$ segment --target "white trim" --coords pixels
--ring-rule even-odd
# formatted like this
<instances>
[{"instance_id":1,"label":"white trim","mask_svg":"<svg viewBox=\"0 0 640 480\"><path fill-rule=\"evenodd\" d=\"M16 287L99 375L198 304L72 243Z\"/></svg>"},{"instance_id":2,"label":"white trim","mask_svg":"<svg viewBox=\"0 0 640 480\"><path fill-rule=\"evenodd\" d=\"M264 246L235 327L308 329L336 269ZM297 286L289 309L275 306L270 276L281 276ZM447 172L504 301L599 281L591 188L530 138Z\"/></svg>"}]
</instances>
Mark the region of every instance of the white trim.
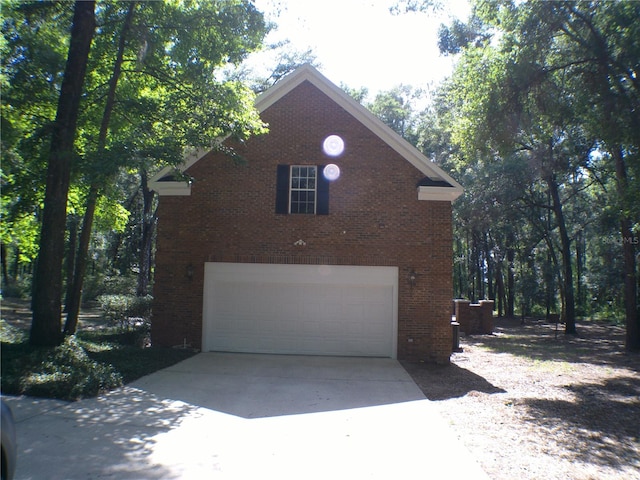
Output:
<instances>
[{"instance_id":1,"label":"white trim","mask_svg":"<svg viewBox=\"0 0 640 480\"><path fill-rule=\"evenodd\" d=\"M187 182L167 181L161 181L150 184L150 189L158 193L158 195L165 196L191 196L191 184Z\"/></svg>"},{"instance_id":2,"label":"white trim","mask_svg":"<svg viewBox=\"0 0 640 480\"><path fill-rule=\"evenodd\" d=\"M156 192L161 196L190 196L191 192L191 184L187 180L181 181L162 181L163 178L171 174L177 170L184 172L191 166L212 150L210 149L200 148L196 148L185 150L183 162L179 167L167 166L161 169L158 173L153 176L149 182L149 189Z\"/></svg>"},{"instance_id":3,"label":"white trim","mask_svg":"<svg viewBox=\"0 0 640 480\"><path fill-rule=\"evenodd\" d=\"M288 205L288 213L292 215L292 197L293 192L313 192L314 197L313 206L313 215L317 214L318 193L317 190L318 170L317 166L313 165L289 165L289 182ZM307 188L303 189L299 187L295 188L293 186L293 179L294 181L293 172L293 168L299 168L312 169L315 171L314 182L313 188ZM303 213L297 212L294 214L309 214L307 213ZM308 179L310 177L304 177ZM301 178L300 176L297 178ZM309 203L308 201L305 203Z\"/></svg>"},{"instance_id":4,"label":"white trim","mask_svg":"<svg viewBox=\"0 0 640 480\"><path fill-rule=\"evenodd\" d=\"M281 98L302 83L308 81L338 104L424 174L435 181L445 181L462 194L462 186L418 150L359 103L325 77L316 69L309 64L305 64L289 75L285 77L259 96L256 101L256 107L261 113Z\"/></svg>"},{"instance_id":5,"label":"white trim","mask_svg":"<svg viewBox=\"0 0 640 480\"><path fill-rule=\"evenodd\" d=\"M463 193L462 188L429 186L420 186L418 189L418 200L433 201L446 201L453 202Z\"/></svg>"},{"instance_id":6,"label":"white trim","mask_svg":"<svg viewBox=\"0 0 640 480\"><path fill-rule=\"evenodd\" d=\"M453 201L463 193L463 187L450 176L413 146L345 92L325 77L316 69L309 64L305 64L279 81L269 89L257 97L255 104L256 109L261 113L271 106L303 82L308 81L334 101L426 176L435 181L444 181L452 187L419 187L418 200L438 200ZM161 185L160 179L175 170L173 167L166 167L150 180L151 189L157 191L160 195L183 194L188 195L185 190L181 190L177 188L165 188ZM187 154L180 169L184 171L206 155L210 150L202 149L194 150ZM442 192L432 189L446 189L447 193Z\"/></svg>"}]
</instances>

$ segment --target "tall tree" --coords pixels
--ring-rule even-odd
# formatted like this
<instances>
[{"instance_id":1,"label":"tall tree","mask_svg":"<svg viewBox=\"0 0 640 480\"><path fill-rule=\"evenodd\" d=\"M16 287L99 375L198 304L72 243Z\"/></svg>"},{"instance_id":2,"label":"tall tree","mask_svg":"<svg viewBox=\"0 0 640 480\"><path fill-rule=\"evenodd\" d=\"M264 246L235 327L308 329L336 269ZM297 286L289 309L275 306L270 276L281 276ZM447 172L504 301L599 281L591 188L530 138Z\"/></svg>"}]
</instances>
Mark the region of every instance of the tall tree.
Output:
<instances>
[{"instance_id":1,"label":"tall tree","mask_svg":"<svg viewBox=\"0 0 640 480\"><path fill-rule=\"evenodd\" d=\"M519 5L514 10L516 23L508 32L518 39L519 46L534 58L532 72L542 79L556 78L555 82L569 93L571 101L564 112L573 117L572 123L596 141L594 148L605 150L612 159L617 186L621 241L624 261L625 313L627 331L626 348L632 350L640 349L640 328L638 315L636 249L634 231L640 220L640 211L637 200L630 200L638 191L638 169L633 166L638 164L640 145L640 82L636 76L640 63L640 28L637 21L640 15L640 4L631 1L609 2L596 1L590 2L543 2L537 1Z\"/></svg>"},{"instance_id":2,"label":"tall tree","mask_svg":"<svg viewBox=\"0 0 640 480\"><path fill-rule=\"evenodd\" d=\"M95 1L77 1L75 5L67 62L61 86L56 117L53 127L46 185L39 251L33 291L33 319L30 334L30 343L37 345L54 345L60 342L61 332L62 265L64 254L64 246L67 202L77 123L90 48L95 28Z\"/></svg>"},{"instance_id":3,"label":"tall tree","mask_svg":"<svg viewBox=\"0 0 640 480\"><path fill-rule=\"evenodd\" d=\"M474 18L466 25L459 24L441 30L441 46L451 53L462 52L462 58L454 75L452 93L458 97L452 138L466 148L467 163L477 153L501 161L513 154L528 159L528 164L538 173L548 192L547 206L554 214L563 265L561 291L565 306L568 333L573 331L573 241L584 226L581 221L566 215L566 202L585 197L584 188L602 183L602 179L594 174L593 161L597 152L606 153L611 161L617 181L625 266L625 295L628 348L637 348L638 334L637 303L637 279L634 238L638 223L638 202L629 202L630 192L637 191L637 161L639 146L639 83L637 79L640 51L637 19L640 14L639 3L628 1L611 3L595 2L479 0L474 3ZM550 249L555 242L548 234L545 239ZM489 43L487 33L500 33ZM537 199L532 204L541 205L546 202ZM579 180L588 176L589 182Z\"/></svg>"},{"instance_id":4,"label":"tall tree","mask_svg":"<svg viewBox=\"0 0 640 480\"><path fill-rule=\"evenodd\" d=\"M557 18L558 30L565 36L571 58L576 63L570 70L580 88L586 90L586 95L577 96L577 107L585 119L585 127L600 139L604 148L613 160L617 190L621 244L624 259L623 268L626 327L626 348L630 350L640 350L640 319L638 315L638 277L636 257L640 227L640 209L637 194L640 187L640 81L637 74L640 69L640 3L631 1L614 2L570 2L549 6Z\"/></svg>"},{"instance_id":5,"label":"tall tree","mask_svg":"<svg viewBox=\"0 0 640 480\"><path fill-rule=\"evenodd\" d=\"M151 243L155 223L150 215L153 195L146 184L147 172L153 163L178 163L185 146L215 148L215 139L230 135L240 138L262 131L262 125L252 104L253 94L241 82L217 81L215 70L231 62L238 62L260 45L267 30L262 16L251 3L240 0L221 0L214 2L195 2L188 4L160 3L128 4L125 13L117 8L104 12L117 23L122 22L122 29L113 36L119 40L105 96L105 105L97 135L97 142L85 175L89 183L85 211L78 247L72 293L68 300L68 314L65 334L75 333L94 213L99 197L113 180L125 161L132 172L142 172L142 197L145 201L142 247L140 255L138 294L145 295L149 275ZM119 133L106 142L113 115L118 116ZM98 39L105 57L109 55L109 37ZM117 105L116 92L121 80L123 84ZM135 69L123 69L123 63L137 65Z\"/></svg>"},{"instance_id":6,"label":"tall tree","mask_svg":"<svg viewBox=\"0 0 640 480\"><path fill-rule=\"evenodd\" d=\"M76 255L75 248L70 251L70 256L75 257L74 266L66 299L67 318L64 328L64 335L74 334L76 331L81 302L82 288L86 267L92 225L100 191L100 186L95 179L90 185L87 197L84 217ZM124 52L127 40L136 6L136 2L131 1L128 6L120 35L112 72L109 78L104 110L100 124L97 142L96 157L101 159L104 155L111 116L113 112L117 85L120 78L124 56Z\"/></svg>"},{"instance_id":7,"label":"tall tree","mask_svg":"<svg viewBox=\"0 0 640 480\"><path fill-rule=\"evenodd\" d=\"M71 4L51 3L5 2L2 7L2 28L3 40L0 44L2 60L1 93L3 99L0 103L2 128L0 155L2 176L1 202L2 218L0 229L2 242L8 255L4 260L13 262L9 271L14 277L32 271L32 265L37 256L40 227L40 218L44 197L47 163L51 148L51 135L68 49L69 26L72 21L73 9Z\"/></svg>"},{"instance_id":8,"label":"tall tree","mask_svg":"<svg viewBox=\"0 0 640 480\"><path fill-rule=\"evenodd\" d=\"M412 87L405 85L399 85L388 91L378 93L372 102L367 107L387 125L404 138L412 143L416 143L415 132L415 125L416 117L413 110L412 101L421 95L421 90L415 91Z\"/></svg>"}]
</instances>

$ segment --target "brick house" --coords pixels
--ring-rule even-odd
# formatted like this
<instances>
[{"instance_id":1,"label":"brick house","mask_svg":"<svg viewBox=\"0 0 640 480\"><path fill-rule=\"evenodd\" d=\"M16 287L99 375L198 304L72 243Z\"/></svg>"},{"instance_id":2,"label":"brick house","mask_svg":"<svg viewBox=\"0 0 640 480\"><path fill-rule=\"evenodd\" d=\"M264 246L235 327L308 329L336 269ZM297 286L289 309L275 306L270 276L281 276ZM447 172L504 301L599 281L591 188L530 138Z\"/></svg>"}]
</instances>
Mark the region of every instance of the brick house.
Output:
<instances>
[{"instance_id":1,"label":"brick house","mask_svg":"<svg viewBox=\"0 0 640 480\"><path fill-rule=\"evenodd\" d=\"M153 177L152 188L160 195L152 334L153 344L168 346L187 344L205 351L222 351L322 355L378 356L447 363L452 349L451 309L452 297L452 203L463 191L459 184L310 65L302 66L257 98L256 105L270 132L234 146L247 162L240 164L218 152L199 152L186 159L182 170L194 180L189 183L177 179L168 168Z\"/></svg>"}]
</instances>

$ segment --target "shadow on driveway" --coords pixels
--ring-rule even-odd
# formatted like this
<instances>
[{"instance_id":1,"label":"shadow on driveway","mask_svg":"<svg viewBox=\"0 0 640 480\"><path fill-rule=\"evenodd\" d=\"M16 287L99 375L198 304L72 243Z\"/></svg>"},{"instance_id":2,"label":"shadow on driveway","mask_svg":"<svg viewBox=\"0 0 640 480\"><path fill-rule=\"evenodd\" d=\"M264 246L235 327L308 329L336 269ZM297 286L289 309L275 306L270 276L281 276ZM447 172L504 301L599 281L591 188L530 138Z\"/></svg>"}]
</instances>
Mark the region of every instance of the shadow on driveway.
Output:
<instances>
[{"instance_id":1,"label":"shadow on driveway","mask_svg":"<svg viewBox=\"0 0 640 480\"><path fill-rule=\"evenodd\" d=\"M16 421L18 452L16 479L40 479L57 480L83 478L111 478L148 479L175 478L171 469L159 462L149 462L149 456L157 444L157 437L179 426L184 419L196 413L196 408L185 403L159 398L152 394L130 387L124 387L106 395L76 402L68 402L27 397L3 397L12 409Z\"/></svg>"},{"instance_id":2,"label":"shadow on driveway","mask_svg":"<svg viewBox=\"0 0 640 480\"><path fill-rule=\"evenodd\" d=\"M143 378L123 388L100 397L72 403L49 401L33 406L33 398L10 398L17 420L19 456L16 479L84 479L88 478L147 479L247 479L256 478L303 479L355 478L384 479L402 477L436 478L439 472L445 472L448 479L487 479L485 475L399 363L392 359L256 355L204 353Z\"/></svg>"},{"instance_id":3,"label":"shadow on driveway","mask_svg":"<svg viewBox=\"0 0 640 480\"><path fill-rule=\"evenodd\" d=\"M172 398L194 405L244 418L258 418L313 413L392 404L421 400L425 397L408 374L401 368L396 360L386 358L330 357L217 353L203 353L135 382L130 385L161 397Z\"/></svg>"}]
</instances>

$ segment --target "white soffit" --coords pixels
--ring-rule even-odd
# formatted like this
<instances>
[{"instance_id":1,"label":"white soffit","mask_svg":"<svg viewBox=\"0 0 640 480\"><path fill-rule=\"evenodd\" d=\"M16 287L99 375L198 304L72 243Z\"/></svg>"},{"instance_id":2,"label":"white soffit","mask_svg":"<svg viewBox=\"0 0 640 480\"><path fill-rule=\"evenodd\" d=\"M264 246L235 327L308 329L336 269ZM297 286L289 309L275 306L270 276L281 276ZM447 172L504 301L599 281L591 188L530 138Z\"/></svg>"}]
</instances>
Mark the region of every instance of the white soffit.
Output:
<instances>
[{"instance_id":1,"label":"white soffit","mask_svg":"<svg viewBox=\"0 0 640 480\"><path fill-rule=\"evenodd\" d=\"M418 189L418 200L433 201L445 201L452 202L456 200L463 192L462 188L431 186L420 186Z\"/></svg>"},{"instance_id":2,"label":"white soffit","mask_svg":"<svg viewBox=\"0 0 640 480\"><path fill-rule=\"evenodd\" d=\"M208 153L210 149L199 148L201 149L193 149L186 152L184 158L183 163L179 168L171 166L167 166L160 170L157 174L153 176L149 183L150 189L162 196L190 196L191 192L191 185L188 181L182 180L178 181L174 180L162 180L177 170L184 172L185 171Z\"/></svg>"}]
</instances>

